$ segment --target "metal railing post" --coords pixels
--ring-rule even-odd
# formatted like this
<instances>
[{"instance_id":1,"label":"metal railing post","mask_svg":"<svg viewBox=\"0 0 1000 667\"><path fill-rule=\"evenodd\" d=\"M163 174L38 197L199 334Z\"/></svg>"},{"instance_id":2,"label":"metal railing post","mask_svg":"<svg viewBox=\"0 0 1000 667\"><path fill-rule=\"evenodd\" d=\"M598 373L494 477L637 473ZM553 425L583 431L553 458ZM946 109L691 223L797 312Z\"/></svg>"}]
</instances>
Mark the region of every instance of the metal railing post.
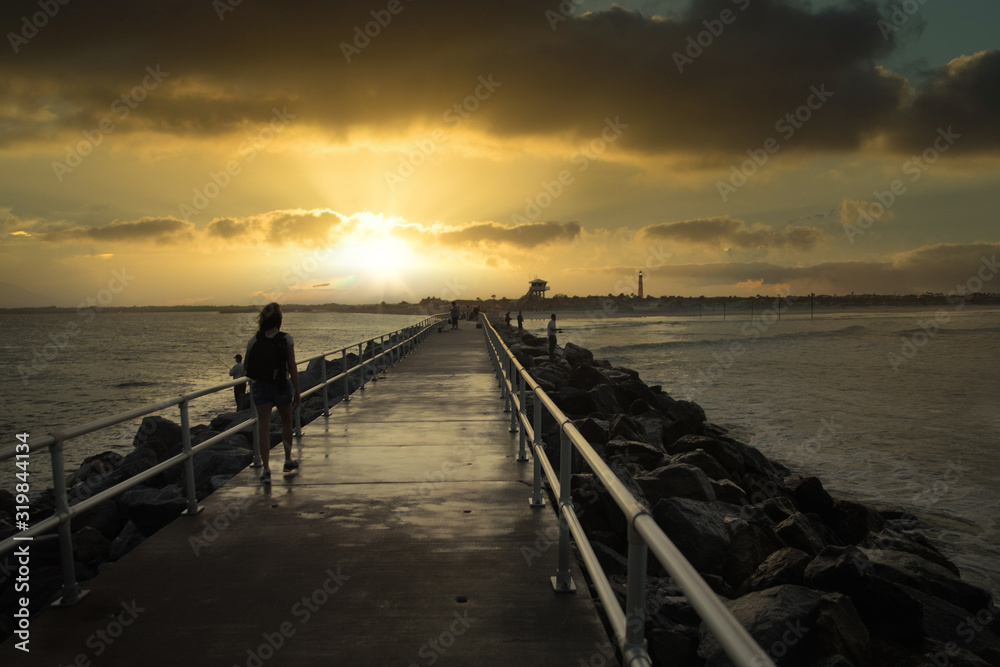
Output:
<instances>
[{"instance_id":1,"label":"metal railing post","mask_svg":"<svg viewBox=\"0 0 1000 667\"><path fill-rule=\"evenodd\" d=\"M378 349L375 345L373 338L370 344L371 348L372 368L373 376L372 381L377 383L380 370L379 367L379 363L376 359L378 351ZM381 345L381 337L380 341L379 345Z\"/></svg>"},{"instance_id":2,"label":"metal railing post","mask_svg":"<svg viewBox=\"0 0 1000 667\"><path fill-rule=\"evenodd\" d=\"M69 510L63 454L63 439L54 433L56 440L50 447L56 508L55 513L67 517L65 522L60 523L58 529L61 567L63 579L62 594L60 598L54 602L53 606L61 607L74 605L90 592L80 589L75 577L75 562L73 554L71 520L68 516Z\"/></svg>"},{"instance_id":3,"label":"metal railing post","mask_svg":"<svg viewBox=\"0 0 1000 667\"><path fill-rule=\"evenodd\" d=\"M510 363L511 379L511 385L509 393L509 401L511 406L510 413L510 421L509 432L513 433L518 430L517 417L519 413L519 408L515 410L516 406L515 397L519 396L518 389L521 374L515 369L512 359Z\"/></svg>"},{"instance_id":4,"label":"metal railing post","mask_svg":"<svg viewBox=\"0 0 1000 667\"><path fill-rule=\"evenodd\" d=\"M545 500L541 488L542 472L541 456L540 452L543 446L542 441L541 427L542 423L542 404L533 391L534 415L534 420L533 427L534 437L532 446L534 463L533 464L533 491L530 501L530 507L545 507Z\"/></svg>"},{"instance_id":5,"label":"metal railing post","mask_svg":"<svg viewBox=\"0 0 1000 667\"><path fill-rule=\"evenodd\" d=\"M202 509L197 503L193 459L191 452L192 447L188 405L188 399L181 401L179 405L181 422L182 450L185 456L184 464L185 472L185 482L187 501L186 515L197 515Z\"/></svg>"},{"instance_id":6,"label":"metal railing post","mask_svg":"<svg viewBox=\"0 0 1000 667\"><path fill-rule=\"evenodd\" d=\"M632 656L648 656L645 638L645 596L648 549L645 541L630 521L628 532L628 561L626 595L626 632L622 646L623 664L630 665Z\"/></svg>"},{"instance_id":7,"label":"metal railing post","mask_svg":"<svg viewBox=\"0 0 1000 667\"><path fill-rule=\"evenodd\" d=\"M320 357L321 365L321 381L323 389L324 417L329 418L329 402L327 378L326 355L324 354Z\"/></svg>"},{"instance_id":8,"label":"metal railing post","mask_svg":"<svg viewBox=\"0 0 1000 667\"><path fill-rule=\"evenodd\" d=\"M519 395L518 421L519 435L519 451L517 461L522 462L527 461L526 446L526 429L524 425L526 418L526 379L523 373L519 373L520 382L519 383Z\"/></svg>"},{"instance_id":9,"label":"metal railing post","mask_svg":"<svg viewBox=\"0 0 1000 667\"><path fill-rule=\"evenodd\" d=\"M568 521L564 515L573 512L571 490L572 462L573 443L565 430L566 421L560 427L560 487L559 510L559 546L557 574L550 578L553 587L556 592L576 592L576 587L570 572L570 530Z\"/></svg>"},{"instance_id":10,"label":"metal railing post","mask_svg":"<svg viewBox=\"0 0 1000 667\"><path fill-rule=\"evenodd\" d=\"M343 382L344 386L344 394L343 401L350 401L349 376L346 358L346 348L342 348L342 372L344 376Z\"/></svg>"},{"instance_id":11,"label":"metal railing post","mask_svg":"<svg viewBox=\"0 0 1000 667\"><path fill-rule=\"evenodd\" d=\"M252 468L260 468L262 467L260 435L260 427L259 418L257 415L255 407L253 410L252 438L253 446L253 459Z\"/></svg>"},{"instance_id":12,"label":"metal railing post","mask_svg":"<svg viewBox=\"0 0 1000 667\"><path fill-rule=\"evenodd\" d=\"M365 364L363 347L363 343L358 343L359 357L360 381L359 389L364 392L366 384L365 373Z\"/></svg>"}]
</instances>

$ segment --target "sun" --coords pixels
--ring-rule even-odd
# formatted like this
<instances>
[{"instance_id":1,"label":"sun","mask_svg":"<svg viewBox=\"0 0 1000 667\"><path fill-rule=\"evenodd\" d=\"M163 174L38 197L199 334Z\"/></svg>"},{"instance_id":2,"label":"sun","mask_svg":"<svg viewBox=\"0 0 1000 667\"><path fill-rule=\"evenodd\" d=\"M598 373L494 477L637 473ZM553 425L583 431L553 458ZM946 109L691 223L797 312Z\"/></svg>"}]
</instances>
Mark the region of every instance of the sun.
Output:
<instances>
[{"instance_id":1,"label":"sun","mask_svg":"<svg viewBox=\"0 0 1000 667\"><path fill-rule=\"evenodd\" d=\"M351 263L355 265L360 271L368 271L384 275L389 274L401 274L415 267L417 263L417 259L410 245L403 240L386 236L382 238L363 238L345 242L345 250L349 254Z\"/></svg>"}]
</instances>

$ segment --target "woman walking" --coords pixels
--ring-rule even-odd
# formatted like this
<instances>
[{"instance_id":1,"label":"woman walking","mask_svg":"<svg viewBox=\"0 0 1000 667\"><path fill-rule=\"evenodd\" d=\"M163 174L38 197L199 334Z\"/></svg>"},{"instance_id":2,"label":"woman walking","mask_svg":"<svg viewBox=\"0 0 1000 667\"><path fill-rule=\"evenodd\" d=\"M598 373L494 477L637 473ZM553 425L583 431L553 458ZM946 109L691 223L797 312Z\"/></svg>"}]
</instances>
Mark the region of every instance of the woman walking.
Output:
<instances>
[{"instance_id":1,"label":"woman walking","mask_svg":"<svg viewBox=\"0 0 1000 667\"><path fill-rule=\"evenodd\" d=\"M301 398L292 336L280 331L282 315L278 302L265 305L260 314L258 332L248 342L246 350L246 372L252 381L251 394L257 412L262 470L260 481L266 484L271 482L269 462L271 411L275 406L280 416L285 457L284 472L290 472L298 467L299 463L292 459L292 411L299 405Z\"/></svg>"}]
</instances>

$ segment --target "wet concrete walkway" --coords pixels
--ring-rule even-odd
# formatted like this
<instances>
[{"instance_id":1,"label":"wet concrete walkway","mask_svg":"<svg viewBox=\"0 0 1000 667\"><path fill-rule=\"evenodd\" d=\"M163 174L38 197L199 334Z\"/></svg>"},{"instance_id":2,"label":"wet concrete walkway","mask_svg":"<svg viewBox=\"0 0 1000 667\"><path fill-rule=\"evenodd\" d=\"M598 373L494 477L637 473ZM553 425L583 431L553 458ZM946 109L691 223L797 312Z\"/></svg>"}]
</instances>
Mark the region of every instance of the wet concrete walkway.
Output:
<instances>
[{"instance_id":1,"label":"wet concrete walkway","mask_svg":"<svg viewBox=\"0 0 1000 667\"><path fill-rule=\"evenodd\" d=\"M437 333L375 383L306 428L294 455L303 462L296 476L282 477L278 462L270 489L260 486L257 470L247 469L203 502L206 510L196 517L180 517L89 583L91 594L74 608L49 610L31 622L31 654L15 651L11 640L0 647L0 663L9 665L330 666L568 666L606 664L607 638L575 561L573 573L580 589L574 594L554 594L548 579L556 570L557 545L546 536L558 534L554 508L530 509L531 463L516 463L517 435L511 433L480 330L465 321L460 332Z\"/></svg>"}]
</instances>

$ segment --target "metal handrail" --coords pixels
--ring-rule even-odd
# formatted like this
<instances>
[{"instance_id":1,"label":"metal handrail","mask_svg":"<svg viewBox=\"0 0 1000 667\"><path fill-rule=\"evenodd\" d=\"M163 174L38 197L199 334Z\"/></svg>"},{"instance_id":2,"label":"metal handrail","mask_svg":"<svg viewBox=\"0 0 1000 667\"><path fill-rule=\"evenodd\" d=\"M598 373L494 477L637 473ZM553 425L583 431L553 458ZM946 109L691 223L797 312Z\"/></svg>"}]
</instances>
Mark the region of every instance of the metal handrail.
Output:
<instances>
[{"instance_id":1,"label":"metal handrail","mask_svg":"<svg viewBox=\"0 0 1000 667\"><path fill-rule=\"evenodd\" d=\"M76 580L72 542L71 519L96 505L135 487L158 474L180 463L185 465L186 515L197 515L201 510L197 503L193 465L194 455L257 423L257 414L192 447L188 408L191 401L244 383L248 378L240 378L196 390L52 433L32 440L29 452L48 447L51 457L52 475L56 506L53 515L13 535L0 543L0 557L11 551L19 544L58 527L63 581L61 597L52 606L71 606L81 599L90 591L81 590ZM71 506L68 499L63 454L65 443L69 440L176 406L180 407L182 452ZM379 336L382 351L375 355L375 338L296 361L297 367L321 358L321 380L302 394L303 399L322 390L325 416L329 416L328 386L341 380L344 384L343 401L350 401L349 379L352 374L359 374L359 389L363 391L366 383L366 367L375 367L373 380L377 381L378 373L410 353L427 338L431 329L439 323L441 315L433 315L416 324ZM326 379L326 360L337 355L341 356L343 372L332 378ZM253 427L253 454L255 467L260 465L260 446L258 429ZM18 444L0 449L0 462L17 456ZM359 352L358 363L348 369L346 353L357 345ZM301 436L301 404L295 412L296 435ZM365 359L365 344L373 353ZM386 337L392 346L385 347ZM380 360L387 361L381 369Z\"/></svg>"},{"instance_id":2,"label":"metal handrail","mask_svg":"<svg viewBox=\"0 0 1000 667\"><path fill-rule=\"evenodd\" d=\"M552 581L557 593L575 590L569 570L569 541L571 534L578 547L581 559L603 604L626 667L651 665L644 637L644 617L647 555L650 550L683 591L696 611L713 633L728 656L739 667L774 667L773 661L736 619L659 526L644 505L638 501L567 417L518 361L485 315L481 315L482 326L506 410L511 412L511 431L520 430L519 462L526 460L525 445L529 445L535 459L532 507L545 504L540 495L542 474L559 500L560 534L558 570ZM626 610L622 609L590 544L573 506L570 484L574 449L580 454L627 519L629 547L626 592ZM557 476L544 450L541 431L543 408L560 424L560 469ZM530 391L534 398L533 424L527 414L526 394Z\"/></svg>"}]
</instances>

